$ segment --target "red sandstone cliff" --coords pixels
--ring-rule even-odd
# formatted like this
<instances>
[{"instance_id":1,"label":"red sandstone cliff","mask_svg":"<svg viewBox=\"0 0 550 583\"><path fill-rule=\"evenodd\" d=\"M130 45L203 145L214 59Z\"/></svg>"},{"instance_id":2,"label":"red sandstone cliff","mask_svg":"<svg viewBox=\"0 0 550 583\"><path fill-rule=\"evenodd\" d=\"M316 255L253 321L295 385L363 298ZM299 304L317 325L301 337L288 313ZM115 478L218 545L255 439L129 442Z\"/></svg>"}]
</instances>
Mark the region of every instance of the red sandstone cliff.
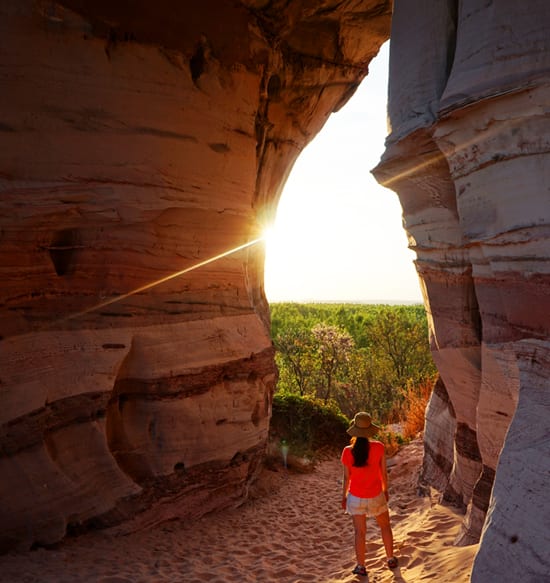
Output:
<instances>
[{"instance_id":1,"label":"red sandstone cliff","mask_svg":"<svg viewBox=\"0 0 550 583\"><path fill-rule=\"evenodd\" d=\"M193 517L243 499L265 450L272 397L276 377L263 284L263 245L256 240L272 216L281 190L296 157L333 111L343 105L367 73L368 64L390 32L389 1L285 2L206 0L200 3L165 0L127 3L69 0L58 2L8 0L0 3L0 267L3 276L0 291L0 451L2 546L48 544L89 525L127 529L140 528L174 516Z\"/></svg>"}]
</instances>

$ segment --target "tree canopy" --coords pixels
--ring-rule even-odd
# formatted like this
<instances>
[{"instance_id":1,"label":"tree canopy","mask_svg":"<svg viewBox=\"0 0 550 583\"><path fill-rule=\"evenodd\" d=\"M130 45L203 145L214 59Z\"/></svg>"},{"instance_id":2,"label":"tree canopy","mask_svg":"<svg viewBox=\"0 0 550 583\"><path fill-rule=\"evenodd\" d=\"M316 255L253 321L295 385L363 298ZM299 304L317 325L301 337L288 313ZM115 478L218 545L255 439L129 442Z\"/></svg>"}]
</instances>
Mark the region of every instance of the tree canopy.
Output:
<instances>
[{"instance_id":1,"label":"tree canopy","mask_svg":"<svg viewBox=\"0 0 550 583\"><path fill-rule=\"evenodd\" d=\"M402 306L355 304L319 304L271 303L272 336L276 350L276 361L279 368L278 392L313 397L336 404L345 415L350 417L358 410L368 410L382 422L391 422L393 412L401 408L412 387L420 387L435 377L436 371L429 348L427 317L422 305Z\"/></svg>"}]
</instances>

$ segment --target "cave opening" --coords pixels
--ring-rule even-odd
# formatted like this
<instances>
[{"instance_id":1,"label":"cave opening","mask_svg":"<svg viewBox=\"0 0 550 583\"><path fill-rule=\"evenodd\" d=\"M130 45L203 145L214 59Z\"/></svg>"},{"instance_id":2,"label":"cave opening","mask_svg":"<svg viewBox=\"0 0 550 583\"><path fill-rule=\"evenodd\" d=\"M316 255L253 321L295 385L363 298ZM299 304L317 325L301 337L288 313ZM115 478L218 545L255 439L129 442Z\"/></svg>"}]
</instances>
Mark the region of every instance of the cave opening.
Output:
<instances>
[{"instance_id":1,"label":"cave opening","mask_svg":"<svg viewBox=\"0 0 550 583\"><path fill-rule=\"evenodd\" d=\"M402 210L397 194L379 185L370 172L379 162L389 130L387 123L387 97L389 58L389 40L369 66L369 73L355 93L341 110L332 114L321 131L300 155L289 177L278 205L276 219L266 244L265 287L268 301L379 303L423 303L414 263L414 252L408 249L407 237L402 225Z\"/></svg>"}]
</instances>

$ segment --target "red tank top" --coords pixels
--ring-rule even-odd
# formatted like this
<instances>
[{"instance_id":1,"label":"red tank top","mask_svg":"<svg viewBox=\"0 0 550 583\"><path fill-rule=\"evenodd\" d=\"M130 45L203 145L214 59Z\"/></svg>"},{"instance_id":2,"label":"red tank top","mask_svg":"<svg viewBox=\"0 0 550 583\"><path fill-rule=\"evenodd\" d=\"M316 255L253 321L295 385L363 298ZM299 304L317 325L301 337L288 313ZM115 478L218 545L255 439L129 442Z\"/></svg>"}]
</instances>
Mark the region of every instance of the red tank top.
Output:
<instances>
[{"instance_id":1,"label":"red tank top","mask_svg":"<svg viewBox=\"0 0 550 583\"><path fill-rule=\"evenodd\" d=\"M384 453L384 446L381 442L375 441L369 441L369 453L367 465L362 467L357 467L353 466L353 461L352 446L348 446L343 449L341 457L342 463L349 468L350 478L349 492L355 496L363 498L373 498L380 494L382 490L381 465L381 460Z\"/></svg>"}]
</instances>

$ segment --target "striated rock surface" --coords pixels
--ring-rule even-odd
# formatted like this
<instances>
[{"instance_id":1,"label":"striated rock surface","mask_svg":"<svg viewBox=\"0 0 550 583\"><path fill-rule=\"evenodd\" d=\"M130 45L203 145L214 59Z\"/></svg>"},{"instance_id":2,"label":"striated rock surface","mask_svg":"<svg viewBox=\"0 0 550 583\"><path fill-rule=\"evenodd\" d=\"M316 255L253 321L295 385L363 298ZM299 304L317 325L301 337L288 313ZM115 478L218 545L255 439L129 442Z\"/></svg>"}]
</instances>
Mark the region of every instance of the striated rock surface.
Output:
<instances>
[{"instance_id":1,"label":"striated rock surface","mask_svg":"<svg viewBox=\"0 0 550 583\"><path fill-rule=\"evenodd\" d=\"M262 227L272 218L280 192L296 157L332 113L344 104L367 72L368 64L390 32L389 0L205 1L194 3L165 0L122 3L99 0L7 0L0 3L0 371L0 545L2 549L54 543L68 533L99 525L125 532L175 517L189 518L242 500L265 450L272 395L276 377L263 282Z\"/></svg>"},{"instance_id":2,"label":"striated rock surface","mask_svg":"<svg viewBox=\"0 0 550 583\"><path fill-rule=\"evenodd\" d=\"M132 2L7 0L0 4L0 476L0 549L55 543L68 533L99 525L123 533L175 517L191 518L242 500L264 454L276 375L263 282L262 228L272 218L282 186L301 150L354 91L389 31L389 0L234 0ZM545 581L550 573L550 508L546 499L550 475L548 371L550 367L549 25L548 2L422 0L395 3L392 27L389 116L391 125L386 152L375 172L378 180L399 193L430 320L432 350L441 376L428 408L423 477L466 513L459 544L481 541L472 576L474 582Z\"/></svg>"},{"instance_id":3,"label":"striated rock surface","mask_svg":"<svg viewBox=\"0 0 550 583\"><path fill-rule=\"evenodd\" d=\"M550 480L550 393L547 380L550 349L550 173L550 46L548 34L550 12L547 2L540 0L526 6L511 0L492 2L423 0L415 3L396 2L393 16L390 73L390 133L385 154L374 172L380 182L397 191L403 206L405 227L417 256L417 268L423 284L425 301L431 321L431 342L441 381L431 400L427 417L424 477L443 491L443 496L466 509L464 528L458 542L464 545L482 538L471 581L547 581L550 576L550 508L547 497Z\"/></svg>"}]
</instances>

